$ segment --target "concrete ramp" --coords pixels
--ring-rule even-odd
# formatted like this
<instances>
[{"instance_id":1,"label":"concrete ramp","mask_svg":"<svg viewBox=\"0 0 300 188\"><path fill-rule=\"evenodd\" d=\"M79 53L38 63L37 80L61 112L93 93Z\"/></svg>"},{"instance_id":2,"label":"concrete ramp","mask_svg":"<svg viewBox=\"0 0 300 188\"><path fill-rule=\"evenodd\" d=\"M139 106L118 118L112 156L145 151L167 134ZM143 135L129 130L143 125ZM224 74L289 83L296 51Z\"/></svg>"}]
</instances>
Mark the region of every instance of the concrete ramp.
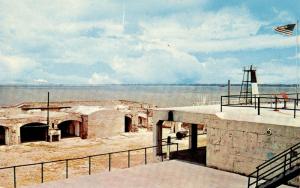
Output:
<instances>
[{"instance_id":1,"label":"concrete ramp","mask_svg":"<svg viewBox=\"0 0 300 188\"><path fill-rule=\"evenodd\" d=\"M71 179L54 182L51 182L34 186L31 188L50 188L54 187L75 188L89 188L99 187L122 188L140 187L141 188L165 188L169 187L184 188L222 188L226 187L235 188L245 188L247 185L247 177L202 166L181 161L173 160L165 162L152 164L143 166L139 166L127 169L120 170L87 176L75 177Z\"/></svg>"}]
</instances>

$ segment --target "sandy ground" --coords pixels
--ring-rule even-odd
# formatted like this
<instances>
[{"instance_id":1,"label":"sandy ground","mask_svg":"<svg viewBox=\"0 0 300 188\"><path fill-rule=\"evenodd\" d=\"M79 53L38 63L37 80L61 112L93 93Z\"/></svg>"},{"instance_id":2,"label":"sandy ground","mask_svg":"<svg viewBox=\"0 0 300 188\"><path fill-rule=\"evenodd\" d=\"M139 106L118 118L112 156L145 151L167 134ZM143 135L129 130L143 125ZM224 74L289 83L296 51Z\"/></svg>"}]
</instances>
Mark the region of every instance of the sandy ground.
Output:
<instances>
[{"instance_id":1,"label":"sandy ground","mask_svg":"<svg viewBox=\"0 0 300 188\"><path fill-rule=\"evenodd\" d=\"M26 143L18 145L0 147L0 167L32 163L70 158L81 157L98 154L138 148L143 147L152 146L153 144L152 140L153 138L152 132L148 132L144 130L141 130L136 133L123 133L119 135L107 138L99 138L83 140L77 137L63 139L59 142L50 143L46 142L38 142ZM21 167L16 169L17 179L17 185L19 186L39 184L41 180L41 165L35 165L37 166ZM64 179L66 175L65 162L56 162L58 163L44 164L44 182L47 182L55 180ZM89 170L88 167L89 162L88 159L81 159L68 162L69 168L68 173L70 178L82 175L87 175ZM92 173L108 171L108 155L91 158L91 169ZM111 160L112 170L122 168L127 168L128 162L128 152L118 154L113 154ZM0 170L0 187L12 187L13 183L13 169L9 169L5 170ZM131 152L131 162L130 166L144 165L144 150ZM147 149L147 163L151 163L158 162L156 158L152 156L152 149ZM188 138L179 141L179 148L183 149L188 147ZM198 145L205 145L207 140L203 137L199 140ZM162 136L165 137L169 135L169 130L165 129ZM171 150L175 151L175 145Z\"/></svg>"},{"instance_id":2,"label":"sandy ground","mask_svg":"<svg viewBox=\"0 0 300 188\"><path fill-rule=\"evenodd\" d=\"M86 156L136 148L152 145L152 132L140 132L138 133L128 133L108 138L87 139L83 140L79 138L71 138L63 139L59 142L50 143L46 142L34 142L11 146L0 146L0 155L1 167L47 161ZM26 185L40 182L40 165L37 166L34 166L17 168L17 173L18 185ZM45 172L44 177L46 181L64 178L65 169L65 165L64 161L59 163L47 164L44 167ZM81 174L85 174L89 171L87 167L88 159L82 160L70 161L69 166L70 176L73 176L72 172L79 175ZM12 185L12 174L13 170L0 170L0 186L9 187ZM107 168L107 156L102 157L95 157L92 161L94 167L93 171L99 171L95 168L102 162L103 166L98 168L99 170ZM114 161L117 157L113 155L112 165L114 165Z\"/></svg>"}]
</instances>

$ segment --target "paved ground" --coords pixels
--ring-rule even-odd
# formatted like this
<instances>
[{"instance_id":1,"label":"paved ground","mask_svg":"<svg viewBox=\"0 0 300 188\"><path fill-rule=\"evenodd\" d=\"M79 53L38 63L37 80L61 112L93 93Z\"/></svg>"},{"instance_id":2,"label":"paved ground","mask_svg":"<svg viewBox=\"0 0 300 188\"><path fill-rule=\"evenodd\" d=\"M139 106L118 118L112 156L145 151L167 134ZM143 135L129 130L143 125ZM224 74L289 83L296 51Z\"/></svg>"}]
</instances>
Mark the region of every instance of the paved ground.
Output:
<instances>
[{"instance_id":1,"label":"paved ground","mask_svg":"<svg viewBox=\"0 0 300 188\"><path fill-rule=\"evenodd\" d=\"M150 188L165 188L169 187L176 188L227 188L245 188L247 185L247 177L231 173L218 170L176 160L168 161L167 162L151 164L144 166L139 166L127 169L120 170L87 176L82 176L77 178L42 184L30 187L33 188L50 188L54 187L75 188L103 187L118 188L129 188L133 187Z\"/></svg>"}]
</instances>

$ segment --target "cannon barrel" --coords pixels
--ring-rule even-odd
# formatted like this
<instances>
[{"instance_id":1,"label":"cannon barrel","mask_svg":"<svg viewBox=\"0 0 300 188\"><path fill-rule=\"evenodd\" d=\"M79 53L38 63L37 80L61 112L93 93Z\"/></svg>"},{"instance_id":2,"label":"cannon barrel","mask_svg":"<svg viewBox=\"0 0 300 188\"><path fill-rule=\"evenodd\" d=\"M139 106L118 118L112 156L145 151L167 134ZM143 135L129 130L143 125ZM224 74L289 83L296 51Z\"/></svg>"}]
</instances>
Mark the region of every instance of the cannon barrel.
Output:
<instances>
[{"instance_id":1,"label":"cannon barrel","mask_svg":"<svg viewBox=\"0 0 300 188\"><path fill-rule=\"evenodd\" d=\"M187 136L188 132L189 131L178 131L176 134L176 138L180 140L185 137Z\"/></svg>"}]
</instances>

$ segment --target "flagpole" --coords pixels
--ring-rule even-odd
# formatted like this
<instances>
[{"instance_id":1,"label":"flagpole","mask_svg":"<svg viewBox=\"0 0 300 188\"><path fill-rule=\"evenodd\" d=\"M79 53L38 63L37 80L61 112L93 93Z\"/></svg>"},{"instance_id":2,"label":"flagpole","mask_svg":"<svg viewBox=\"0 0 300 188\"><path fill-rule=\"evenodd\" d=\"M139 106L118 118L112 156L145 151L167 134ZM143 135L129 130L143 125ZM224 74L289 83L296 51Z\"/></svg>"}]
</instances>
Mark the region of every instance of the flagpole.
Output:
<instances>
[{"instance_id":1,"label":"flagpole","mask_svg":"<svg viewBox=\"0 0 300 188\"><path fill-rule=\"evenodd\" d=\"M296 77L297 81L296 86L296 93L298 93L299 87L299 67L298 62L299 64L298 59L298 49L299 51L298 46L298 42L299 44L298 37L298 30L299 20L297 20L296 25Z\"/></svg>"}]
</instances>

